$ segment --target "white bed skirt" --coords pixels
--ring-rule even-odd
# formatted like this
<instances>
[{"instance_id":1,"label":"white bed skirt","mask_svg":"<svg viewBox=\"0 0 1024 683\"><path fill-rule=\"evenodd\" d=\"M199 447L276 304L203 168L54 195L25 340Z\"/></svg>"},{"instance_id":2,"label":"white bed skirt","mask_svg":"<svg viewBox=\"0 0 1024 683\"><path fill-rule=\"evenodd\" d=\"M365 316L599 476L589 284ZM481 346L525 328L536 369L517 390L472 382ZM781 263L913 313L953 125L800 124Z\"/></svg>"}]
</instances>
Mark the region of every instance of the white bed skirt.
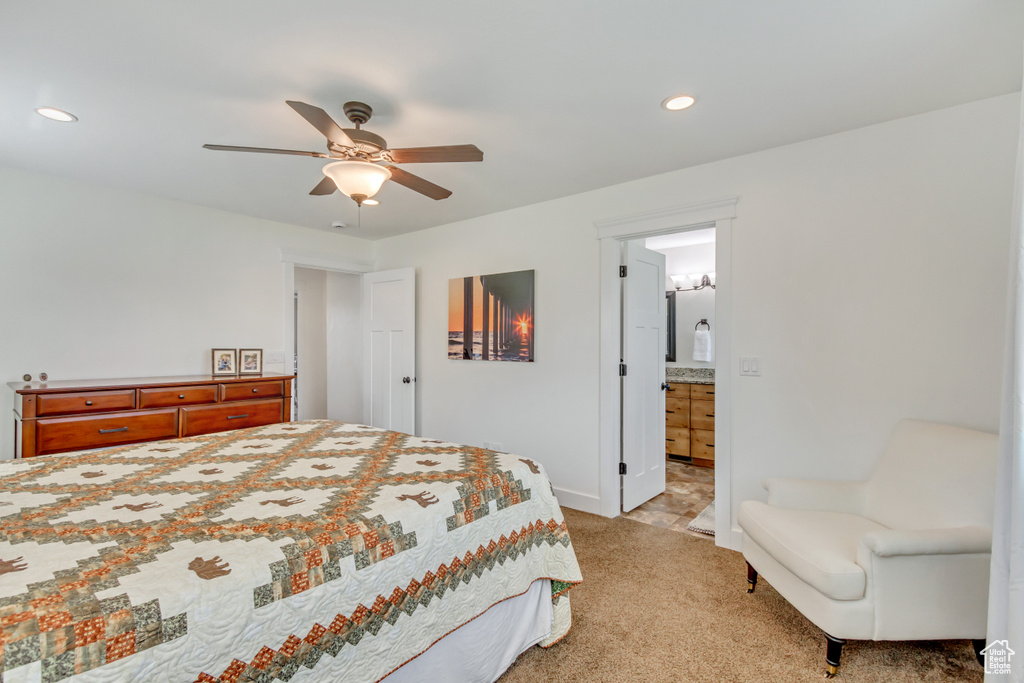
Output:
<instances>
[{"instance_id":1,"label":"white bed skirt","mask_svg":"<svg viewBox=\"0 0 1024 683\"><path fill-rule=\"evenodd\" d=\"M551 634L554 617L549 579L542 579L533 582L527 592L494 605L483 614L444 637L423 653L383 679L383 683L420 683L424 681L463 681L467 683L491 683L499 678L522 652L548 638Z\"/></svg>"}]
</instances>

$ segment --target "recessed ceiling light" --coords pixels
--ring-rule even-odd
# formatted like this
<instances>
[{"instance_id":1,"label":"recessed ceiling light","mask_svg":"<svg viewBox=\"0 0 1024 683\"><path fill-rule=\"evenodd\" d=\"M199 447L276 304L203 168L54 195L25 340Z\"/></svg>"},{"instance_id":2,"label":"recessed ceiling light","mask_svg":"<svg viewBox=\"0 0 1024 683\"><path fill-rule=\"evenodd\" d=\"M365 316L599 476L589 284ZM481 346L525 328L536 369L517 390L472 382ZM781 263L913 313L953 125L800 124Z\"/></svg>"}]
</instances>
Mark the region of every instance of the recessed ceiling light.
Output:
<instances>
[{"instance_id":1,"label":"recessed ceiling light","mask_svg":"<svg viewBox=\"0 0 1024 683\"><path fill-rule=\"evenodd\" d=\"M696 101L694 96L684 94L682 95L671 96L662 102L662 107L671 111L675 111L685 109L693 105Z\"/></svg>"},{"instance_id":2,"label":"recessed ceiling light","mask_svg":"<svg viewBox=\"0 0 1024 683\"><path fill-rule=\"evenodd\" d=\"M363 205L375 206L379 204L379 201L375 199L364 199L362 202Z\"/></svg>"},{"instance_id":3,"label":"recessed ceiling light","mask_svg":"<svg viewBox=\"0 0 1024 683\"><path fill-rule=\"evenodd\" d=\"M40 115L51 120L62 122L75 122L79 119L74 115L68 112L59 109L48 107L41 107L34 110Z\"/></svg>"}]
</instances>

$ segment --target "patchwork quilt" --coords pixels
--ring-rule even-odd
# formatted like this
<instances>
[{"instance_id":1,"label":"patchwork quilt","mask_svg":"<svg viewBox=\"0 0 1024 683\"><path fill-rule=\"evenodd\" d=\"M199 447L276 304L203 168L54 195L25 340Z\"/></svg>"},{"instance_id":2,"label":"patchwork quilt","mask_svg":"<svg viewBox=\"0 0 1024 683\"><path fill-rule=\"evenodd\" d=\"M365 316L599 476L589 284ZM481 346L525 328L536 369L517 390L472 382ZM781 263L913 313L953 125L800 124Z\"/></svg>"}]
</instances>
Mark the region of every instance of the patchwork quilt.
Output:
<instances>
[{"instance_id":1,"label":"patchwork quilt","mask_svg":"<svg viewBox=\"0 0 1024 683\"><path fill-rule=\"evenodd\" d=\"M536 579L551 579L555 618L550 643L563 636L571 624L567 591L582 579L559 506L541 466L527 458L347 423L306 421L87 452L0 463L0 681L226 681L377 681L498 602L525 592Z\"/></svg>"}]
</instances>

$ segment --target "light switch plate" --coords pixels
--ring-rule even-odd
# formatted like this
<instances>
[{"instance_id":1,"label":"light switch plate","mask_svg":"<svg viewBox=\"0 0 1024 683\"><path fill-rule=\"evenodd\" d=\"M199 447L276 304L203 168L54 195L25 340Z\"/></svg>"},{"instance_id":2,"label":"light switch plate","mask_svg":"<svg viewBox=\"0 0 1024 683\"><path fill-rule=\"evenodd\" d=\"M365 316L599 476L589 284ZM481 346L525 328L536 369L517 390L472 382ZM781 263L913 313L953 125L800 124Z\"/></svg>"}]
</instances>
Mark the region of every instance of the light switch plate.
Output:
<instances>
[{"instance_id":1,"label":"light switch plate","mask_svg":"<svg viewBox=\"0 0 1024 683\"><path fill-rule=\"evenodd\" d=\"M760 376L761 372L760 359L757 357L740 357L740 376Z\"/></svg>"}]
</instances>

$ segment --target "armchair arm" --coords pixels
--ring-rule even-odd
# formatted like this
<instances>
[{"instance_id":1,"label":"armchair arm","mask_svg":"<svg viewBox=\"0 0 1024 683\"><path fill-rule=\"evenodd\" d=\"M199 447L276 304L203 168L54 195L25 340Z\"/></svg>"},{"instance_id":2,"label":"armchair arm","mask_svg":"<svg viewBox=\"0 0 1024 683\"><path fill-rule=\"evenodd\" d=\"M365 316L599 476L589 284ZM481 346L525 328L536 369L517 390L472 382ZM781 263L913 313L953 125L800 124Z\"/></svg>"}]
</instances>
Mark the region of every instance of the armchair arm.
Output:
<instances>
[{"instance_id":1,"label":"armchair arm","mask_svg":"<svg viewBox=\"0 0 1024 683\"><path fill-rule=\"evenodd\" d=\"M975 525L940 529L916 530L882 530L865 533L860 542L875 555L883 557L923 555L949 555L991 553L992 543L992 529Z\"/></svg>"},{"instance_id":2,"label":"armchair arm","mask_svg":"<svg viewBox=\"0 0 1024 683\"><path fill-rule=\"evenodd\" d=\"M791 509L831 511L858 514L862 513L864 494L864 482L831 481L779 478L769 478L764 481L763 486L768 492L768 504L778 507Z\"/></svg>"}]
</instances>

